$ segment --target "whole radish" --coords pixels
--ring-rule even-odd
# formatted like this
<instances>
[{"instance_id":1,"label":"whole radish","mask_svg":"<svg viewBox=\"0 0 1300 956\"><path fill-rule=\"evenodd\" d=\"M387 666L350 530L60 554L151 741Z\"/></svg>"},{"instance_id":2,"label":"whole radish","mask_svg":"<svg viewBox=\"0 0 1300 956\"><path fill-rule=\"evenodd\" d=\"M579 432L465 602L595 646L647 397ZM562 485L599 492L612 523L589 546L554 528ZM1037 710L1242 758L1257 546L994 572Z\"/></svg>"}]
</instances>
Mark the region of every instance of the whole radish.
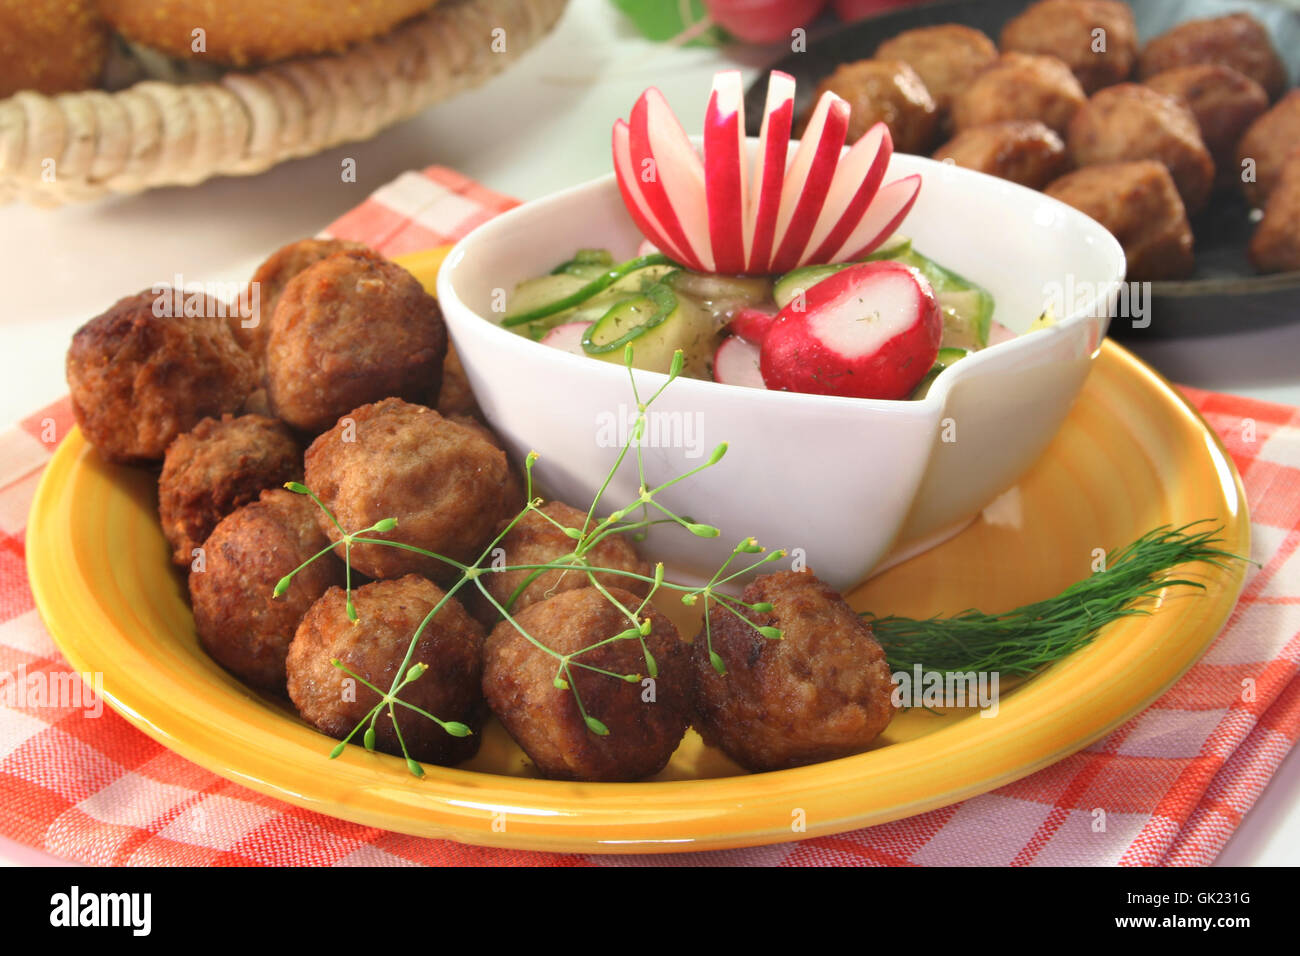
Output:
<instances>
[{"instance_id":1,"label":"whole radish","mask_svg":"<svg viewBox=\"0 0 1300 956\"><path fill-rule=\"evenodd\" d=\"M792 31L812 21L826 4L826 0L705 0L705 5L712 20L737 38L750 43L772 43L790 40Z\"/></svg>"},{"instance_id":2,"label":"whole radish","mask_svg":"<svg viewBox=\"0 0 1300 956\"><path fill-rule=\"evenodd\" d=\"M905 399L935 363L943 331L942 315L929 283L916 271L897 262L885 260L854 265L824 279L796 297L781 311L763 339L760 363L761 376L769 389L863 398Z\"/></svg>"}]
</instances>

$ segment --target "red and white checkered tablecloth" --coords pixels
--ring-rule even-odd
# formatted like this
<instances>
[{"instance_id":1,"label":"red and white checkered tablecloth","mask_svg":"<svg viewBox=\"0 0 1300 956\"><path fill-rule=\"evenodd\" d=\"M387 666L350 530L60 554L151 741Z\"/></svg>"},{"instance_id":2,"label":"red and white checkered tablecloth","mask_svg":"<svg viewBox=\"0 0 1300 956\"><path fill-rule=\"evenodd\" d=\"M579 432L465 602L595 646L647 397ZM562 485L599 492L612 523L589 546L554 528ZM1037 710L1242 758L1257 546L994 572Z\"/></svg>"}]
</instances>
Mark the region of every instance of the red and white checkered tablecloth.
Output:
<instances>
[{"instance_id":1,"label":"red and white checkered tablecloth","mask_svg":"<svg viewBox=\"0 0 1300 956\"><path fill-rule=\"evenodd\" d=\"M1212 861L1298 738L1300 717L1300 410L1236 397L1183 389L1224 440L1242 475L1252 512L1255 562L1234 615L1206 655L1153 706L1083 752L997 791L912 818L855 832L766 847L655 858L660 864L803 865L828 864L1207 864ZM99 864L619 864L637 858L548 854L480 848L393 833L336 820L262 796L181 759L107 709L97 718L78 707L59 708L8 690L18 676L69 672L35 610L24 563L26 513L54 445L41 439L66 434L73 421L66 398L0 434L0 834L70 860ZM332 235L363 241L390 255L456 240L473 226L516 204L448 169L435 167L400 177L329 227ZM1092 831L1092 807L1108 808L1106 832ZM1245 676L1256 680L1255 700L1243 702L1240 687Z\"/></svg>"}]
</instances>

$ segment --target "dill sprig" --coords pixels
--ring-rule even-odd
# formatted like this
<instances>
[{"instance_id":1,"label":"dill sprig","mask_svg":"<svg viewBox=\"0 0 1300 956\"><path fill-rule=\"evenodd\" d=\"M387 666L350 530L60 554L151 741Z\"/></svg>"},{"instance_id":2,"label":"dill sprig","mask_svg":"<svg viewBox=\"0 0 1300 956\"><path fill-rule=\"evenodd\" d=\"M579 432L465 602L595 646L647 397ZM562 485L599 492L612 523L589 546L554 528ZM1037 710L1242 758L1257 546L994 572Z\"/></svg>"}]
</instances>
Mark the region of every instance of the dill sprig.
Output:
<instances>
[{"instance_id":1,"label":"dill sprig","mask_svg":"<svg viewBox=\"0 0 1300 956\"><path fill-rule=\"evenodd\" d=\"M1149 602L1165 588L1182 585L1204 590L1202 581L1170 576L1173 567L1198 562L1226 569L1231 560L1249 560L1216 547L1222 527L1194 532L1190 529L1208 522L1208 518L1176 528L1166 525L1152 530L1125 547L1108 554L1103 569L1075 583L1053 597L995 615L969 609L954 615L920 620L863 613L884 650L891 672L911 672L917 664L924 670L951 672L998 672L1007 676L1025 676L1089 644L1106 625L1123 618L1150 614Z\"/></svg>"}]
</instances>

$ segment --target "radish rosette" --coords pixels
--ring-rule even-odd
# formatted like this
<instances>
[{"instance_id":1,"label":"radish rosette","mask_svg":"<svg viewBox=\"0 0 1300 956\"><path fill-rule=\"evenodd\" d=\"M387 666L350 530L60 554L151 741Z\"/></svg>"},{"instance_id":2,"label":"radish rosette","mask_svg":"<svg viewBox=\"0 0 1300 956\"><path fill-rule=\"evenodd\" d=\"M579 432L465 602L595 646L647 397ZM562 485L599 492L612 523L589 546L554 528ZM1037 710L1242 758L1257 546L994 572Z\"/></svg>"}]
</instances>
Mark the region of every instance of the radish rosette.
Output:
<instances>
[{"instance_id":1,"label":"radish rosette","mask_svg":"<svg viewBox=\"0 0 1300 956\"><path fill-rule=\"evenodd\" d=\"M920 176L912 175L881 185L894 147L886 125L878 123L846 151L849 104L828 90L816 104L801 142L790 144L794 115L794 80L787 73L771 72L755 161L749 163L744 116L744 89L739 70L716 74L706 112L701 158L658 89L650 88L639 97L627 121L617 120L612 135L613 166L624 203L640 231L653 246L692 271L742 275L771 275L807 265L851 261L870 253L894 232L913 204L920 187Z\"/></svg>"}]
</instances>

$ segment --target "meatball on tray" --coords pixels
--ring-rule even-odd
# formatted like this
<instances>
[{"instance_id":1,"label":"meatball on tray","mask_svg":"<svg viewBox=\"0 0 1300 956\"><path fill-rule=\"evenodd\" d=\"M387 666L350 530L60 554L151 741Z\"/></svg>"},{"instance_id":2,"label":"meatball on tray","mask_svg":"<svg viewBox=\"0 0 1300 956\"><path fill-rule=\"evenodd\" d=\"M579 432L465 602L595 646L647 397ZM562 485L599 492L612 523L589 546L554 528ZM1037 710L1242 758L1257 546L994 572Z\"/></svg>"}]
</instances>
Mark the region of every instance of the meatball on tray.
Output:
<instances>
[{"instance_id":1,"label":"meatball on tray","mask_svg":"<svg viewBox=\"0 0 1300 956\"><path fill-rule=\"evenodd\" d=\"M157 478L147 469L108 463L76 429L57 448L35 497L26 542L30 580L40 613L74 670L101 673L108 706L155 740L212 772L292 804L368 826L479 845L567 852L664 852L760 845L833 834L945 806L1016 780L1081 749L1146 707L1204 652L1235 605L1245 568L1204 569L1205 594L1190 601L1173 592L1157 615L1116 620L1091 644L1019 684L1007 677L990 708L895 705L881 653L856 611L924 617L978 605L994 611L1039 600L1088 575L1092 550L1100 540L1116 548L1147 532L1153 515L1174 525L1207 518L1222 526L1222 548L1248 554L1249 524L1230 462L1194 411L1126 351L1105 344L1082 396L1040 465L1020 482L1016 502L1029 521L978 522L940 547L879 575L841 600L785 558L748 586L744 600L768 605L754 623L783 629L781 641L737 626L712 606L712 638L701 639L703 612L662 591L646 613L645 647L657 658L660 686L647 702L645 685L566 671L608 734L600 735L567 708L557 672L508 624L447 603L409 661L430 671L417 699L473 735L440 735L428 724L396 722L422 765L354 744L330 753L369 691L340 695L336 658L361 680L388 680L414 621L445 595L439 585L399 568L381 581L352 583L360 623L351 626L336 563L308 583L304 601L320 593L286 654L270 618L257 616L259 654L209 656L186 598L186 580L157 516ZM246 558L245 544L209 555L207 574L244 570L202 600L202 610L258 610L257 598L300 554L328 547L323 532L297 512L309 501L273 488L220 522L212 537L252 543L265 562ZM574 622L582 622L586 641L625 626L593 590L537 579L547 591L515 616L551 646L569 651ZM619 639L591 660L619 674L642 667L637 641ZM561 540L544 524L521 529L504 547L536 556ZM238 629L220 615L205 638L232 653ZM643 570L635 554L609 551L601 565ZM484 696L498 716L489 718L474 700L481 648ZM547 516L571 523L586 513L556 506ZM498 587L523 597L534 584L510 579ZM639 596L612 585L608 591L632 607ZM780 709L798 700L788 733ZM731 676L720 676L708 652L717 652ZM802 543L815 569L816 543ZM805 669L801 645L817 662Z\"/></svg>"},{"instance_id":2,"label":"meatball on tray","mask_svg":"<svg viewBox=\"0 0 1300 956\"><path fill-rule=\"evenodd\" d=\"M1140 319L1112 321L1109 335L1130 340L1224 333L1298 321L1295 303L1300 295L1300 223L1293 222L1292 190L1279 194L1267 227L1270 186L1281 179L1284 165L1300 165L1300 10L1261 0L942 0L893 10L809 39L806 51L792 53L770 66L796 78L796 117L806 116L819 89L831 88L869 114L857 123L886 122L900 151L919 152L1041 189L1085 163L1157 160L1169 165L1181 189L1194 248L1172 276L1163 267L1143 275L1143 250L1130 250L1130 281L1151 283ZM1093 95L1126 84L1141 84L1189 107L1205 146L1179 143L1182 130L1170 130L1161 142L1138 96L1129 96L1107 110L1086 110ZM764 69L746 92L748 135L758 135L768 76ZM1100 54L1091 47L1094 29L1104 29L1107 46ZM907 68L915 70L930 96L902 79ZM1115 223L1102 222L1118 235L1128 227L1122 211ZM1239 163L1245 157L1256 163L1242 184ZM1081 110L1094 121L1079 120L1072 135L1069 118ZM1094 217L1108 208L1094 201L1086 211ZM878 66L869 78L863 62Z\"/></svg>"}]
</instances>

